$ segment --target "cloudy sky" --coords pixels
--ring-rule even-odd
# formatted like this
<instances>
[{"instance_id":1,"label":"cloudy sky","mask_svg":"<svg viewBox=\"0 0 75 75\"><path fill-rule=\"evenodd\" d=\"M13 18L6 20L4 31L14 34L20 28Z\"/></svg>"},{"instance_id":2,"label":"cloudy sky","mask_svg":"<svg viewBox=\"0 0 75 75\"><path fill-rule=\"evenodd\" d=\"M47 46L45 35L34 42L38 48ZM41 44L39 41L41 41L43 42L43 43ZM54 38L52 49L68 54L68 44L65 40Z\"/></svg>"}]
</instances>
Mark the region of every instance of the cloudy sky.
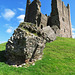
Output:
<instances>
[{"instance_id":1,"label":"cloudy sky","mask_svg":"<svg viewBox=\"0 0 75 75\"><path fill-rule=\"evenodd\" d=\"M0 3L0 43L2 43L8 41L8 39L12 36L14 29L15 29L19 26L20 22L23 22L25 14L26 5L26 1L28 0L1 0ZM75 0L61 0L64 1L64 2L66 6L68 2L70 5L71 15L72 27L73 33L73 37L75 37L75 19L74 21L75 17L75 11L74 13L75 7ZM42 5L41 7L41 11L43 14L47 14L50 15L51 9L51 0L40 0ZM32 1L34 0L30 0Z\"/></svg>"}]
</instances>

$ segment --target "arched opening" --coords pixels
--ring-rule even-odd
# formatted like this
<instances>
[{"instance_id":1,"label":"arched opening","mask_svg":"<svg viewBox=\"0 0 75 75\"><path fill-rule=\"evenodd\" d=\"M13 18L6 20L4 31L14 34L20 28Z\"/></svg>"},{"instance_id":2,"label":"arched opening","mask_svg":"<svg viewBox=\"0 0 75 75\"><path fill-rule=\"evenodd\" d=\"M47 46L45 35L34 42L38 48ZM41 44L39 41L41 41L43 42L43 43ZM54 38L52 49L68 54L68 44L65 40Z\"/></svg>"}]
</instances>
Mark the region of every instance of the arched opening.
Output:
<instances>
[{"instance_id":1,"label":"arched opening","mask_svg":"<svg viewBox=\"0 0 75 75\"><path fill-rule=\"evenodd\" d=\"M41 29L43 29L43 25L41 25Z\"/></svg>"},{"instance_id":2,"label":"arched opening","mask_svg":"<svg viewBox=\"0 0 75 75\"><path fill-rule=\"evenodd\" d=\"M65 33L65 28L64 31Z\"/></svg>"},{"instance_id":3,"label":"arched opening","mask_svg":"<svg viewBox=\"0 0 75 75\"><path fill-rule=\"evenodd\" d=\"M63 23L65 20L62 16Z\"/></svg>"}]
</instances>

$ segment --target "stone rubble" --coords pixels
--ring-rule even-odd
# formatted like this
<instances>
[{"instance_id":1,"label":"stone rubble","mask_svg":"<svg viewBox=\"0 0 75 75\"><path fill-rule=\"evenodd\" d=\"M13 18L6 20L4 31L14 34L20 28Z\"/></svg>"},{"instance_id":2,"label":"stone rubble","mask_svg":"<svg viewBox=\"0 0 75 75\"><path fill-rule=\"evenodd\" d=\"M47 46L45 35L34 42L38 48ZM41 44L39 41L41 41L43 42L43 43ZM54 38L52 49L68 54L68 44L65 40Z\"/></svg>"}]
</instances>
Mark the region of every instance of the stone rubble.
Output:
<instances>
[{"instance_id":1,"label":"stone rubble","mask_svg":"<svg viewBox=\"0 0 75 75\"><path fill-rule=\"evenodd\" d=\"M54 41L56 37L55 36L54 31L49 27L44 28L41 30L40 30L36 27L37 26L31 23L28 23L24 22L19 25L19 26L14 32L12 36L8 41L6 45L6 56L8 64L13 65L20 65L24 63L28 64L29 62L33 62L34 61L35 62L37 60L41 60L43 54L43 50L45 47L46 42L50 42ZM49 33L48 33L47 29L51 31L52 33L53 34Z\"/></svg>"}]
</instances>

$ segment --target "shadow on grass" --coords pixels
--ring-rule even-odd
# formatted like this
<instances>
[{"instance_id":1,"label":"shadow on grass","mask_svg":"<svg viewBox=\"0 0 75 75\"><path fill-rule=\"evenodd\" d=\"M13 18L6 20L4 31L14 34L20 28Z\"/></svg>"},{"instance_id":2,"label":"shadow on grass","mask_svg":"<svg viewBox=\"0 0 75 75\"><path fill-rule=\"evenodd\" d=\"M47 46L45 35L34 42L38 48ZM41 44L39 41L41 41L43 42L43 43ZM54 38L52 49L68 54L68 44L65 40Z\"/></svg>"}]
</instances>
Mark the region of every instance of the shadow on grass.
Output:
<instances>
[{"instance_id":1,"label":"shadow on grass","mask_svg":"<svg viewBox=\"0 0 75 75\"><path fill-rule=\"evenodd\" d=\"M0 62L4 62L5 64L6 60L5 55L5 50L1 51L0 52Z\"/></svg>"}]
</instances>

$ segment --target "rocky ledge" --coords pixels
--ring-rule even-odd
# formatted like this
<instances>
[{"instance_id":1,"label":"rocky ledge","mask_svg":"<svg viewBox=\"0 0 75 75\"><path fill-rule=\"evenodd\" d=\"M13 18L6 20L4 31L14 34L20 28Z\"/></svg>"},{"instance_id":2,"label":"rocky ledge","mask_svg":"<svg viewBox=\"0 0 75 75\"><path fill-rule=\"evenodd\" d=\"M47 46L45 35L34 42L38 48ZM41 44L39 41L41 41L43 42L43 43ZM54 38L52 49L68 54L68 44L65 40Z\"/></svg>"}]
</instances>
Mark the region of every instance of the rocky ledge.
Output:
<instances>
[{"instance_id":1,"label":"rocky ledge","mask_svg":"<svg viewBox=\"0 0 75 75\"><path fill-rule=\"evenodd\" d=\"M51 42L55 40L56 38L56 36L54 32L49 26L47 27L45 27L42 29L37 28L35 24L24 22L23 23L22 22L16 30L15 29L13 34L8 41L6 45L6 55L7 63L11 65L20 65L24 63L31 62L38 60L42 58L43 50L45 47L46 42Z\"/></svg>"}]
</instances>

